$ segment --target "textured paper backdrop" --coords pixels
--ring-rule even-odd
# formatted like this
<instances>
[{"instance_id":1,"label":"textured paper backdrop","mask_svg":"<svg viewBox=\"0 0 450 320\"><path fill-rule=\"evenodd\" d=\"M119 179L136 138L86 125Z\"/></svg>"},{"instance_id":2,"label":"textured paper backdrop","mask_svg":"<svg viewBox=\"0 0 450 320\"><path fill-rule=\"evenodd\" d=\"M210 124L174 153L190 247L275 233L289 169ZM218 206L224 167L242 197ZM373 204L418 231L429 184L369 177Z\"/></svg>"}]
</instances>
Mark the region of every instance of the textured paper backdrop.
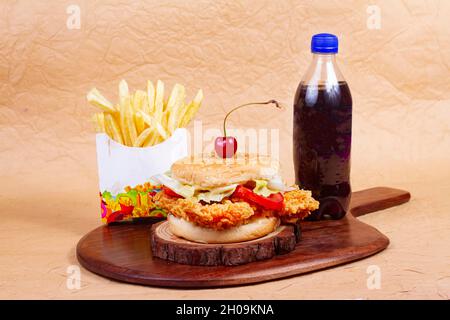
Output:
<instances>
[{"instance_id":1,"label":"textured paper backdrop","mask_svg":"<svg viewBox=\"0 0 450 320\"><path fill-rule=\"evenodd\" d=\"M420 219L444 226L448 226L450 161L450 1L132 1L5 1L0 3L0 165L2 217L0 237L3 243L1 259L21 263L21 268L8 267L12 280L33 269L33 260L24 256L48 254L36 269L53 279L64 273L68 261L61 261L61 255L74 263L73 246L82 234L99 224L94 132L90 117L94 109L85 102L85 93L94 86L111 99L116 99L119 79L126 79L133 89L143 88L147 79L161 79L171 86L177 82L183 83L192 98L198 88L204 89L205 99L197 118L209 127L219 127L226 109L241 103L276 98L289 105L285 111L249 109L236 114L230 123L234 127L279 128L284 176L292 182L291 139L292 103L296 87L311 60L309 49L311 35L318 32L333 32L340 38L339 65L351 88L354 104L352 164L352 178L354 190L381 184L412 190L416 199L422 200L413 211L421 210ZM69 15L66 11L70 4L80 5L81 29L68 29L66 25ZM380 6L381 28L372 30L367 27L368 5ZM444 247L433 247L440 259L438 265L448 264L448 256L441 253ZM448 230L437 228L429 237L448 237ZM14 296L14 280L3 283ZM28 284L39 284L40 279L30 276ZM56 275L49 271L50 266L56 270ZM389 226L384 219L381 225Z\"/></svg>"}]
</instances>

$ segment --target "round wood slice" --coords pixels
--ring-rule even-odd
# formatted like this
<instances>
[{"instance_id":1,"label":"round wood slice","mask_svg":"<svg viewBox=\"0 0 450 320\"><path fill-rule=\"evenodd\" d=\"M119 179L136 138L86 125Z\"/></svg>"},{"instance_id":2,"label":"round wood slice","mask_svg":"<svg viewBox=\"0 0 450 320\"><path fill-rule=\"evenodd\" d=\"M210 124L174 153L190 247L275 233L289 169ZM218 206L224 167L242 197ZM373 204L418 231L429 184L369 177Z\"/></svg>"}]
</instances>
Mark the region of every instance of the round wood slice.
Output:
<instances>
[{"instance_id":1,"label":"round wood slice","mask_svg":"<svg viewBox=\"0 0 450 320\"><path fill-rule=\"evenodd\" d=\"M299 232L294 225L279 226L274 232L258 239L238 243L216 244L205 244L193 242L176 236L170 231L168 222L165 221L152 226L150 231L152 254L155 257L183 264L207 266L216 266L223 265L228 266L239 265L261 260L269 259L277 255L287 253L294 250L298 237Z\"/></svg>"}]
</instances>

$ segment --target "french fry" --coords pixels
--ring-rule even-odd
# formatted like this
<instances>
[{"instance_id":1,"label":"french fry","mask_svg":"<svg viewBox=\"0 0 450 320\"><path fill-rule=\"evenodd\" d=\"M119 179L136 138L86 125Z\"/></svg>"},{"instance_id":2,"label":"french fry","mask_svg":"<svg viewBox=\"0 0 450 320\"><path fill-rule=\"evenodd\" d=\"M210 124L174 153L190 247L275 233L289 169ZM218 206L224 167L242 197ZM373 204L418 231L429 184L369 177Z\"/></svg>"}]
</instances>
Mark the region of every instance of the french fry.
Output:
<instances>
[{"instance_id":1,"label":"french fry","mask_svg":"<svg viewBox=\"0 0 450 320\"><path fill-rule=\"evenodd\" d=\"M128 104L129 102L129 98L126 98L125 97L124 101L119 104L120 108L120 126L123 138L123 141L126 146L132 146L131 139L128 131L127 122L126 115L127 117L127 108L126 104L128 99Z\"/></svg>"},{"instance_id":2,"label":"french fry","mask_svg":"<svg viewBox=\"0 0 450 320\"><path fill-rule=\"evenodd\" d=\"M170 114L170 110L166 110L165 112L164 110L161 120L161 125L166 129L164 130L168 131L168 119Z\"/></svg>"},{"instance_id":3,"label":"french fry","mask_svg":"<svg viewBox=\"0 0 450 320\"><path fill-rule=\"evenodd\" d=\"M186 93L185 87L179 84L175 84L167 100L164 98L164 83L158 79L155 87L151 81L147 81L147 91L137 90L132 94L125 80L121 80L119 84L119 103L114 105L103 96L95 87L87 94L87 101L104 112L94 114L93 119L97 132L103 132L119 143L129 146L142 147L151 146L162 142L168 138L178 128L186 126L191 120L200 107L204 95L200 89L193 101L188 104L185 103Z\"/></svg>"},{"instance_id":4,"label":"french fry","mask_svg":"<svg viewBox=\"0 0 450 320\"><path fill-rule=\"evenodd\" d=\"M119 102L120 104L124 103L126 98L129 97L129 90L127 82L125 80L121 80L119 84Z\"/></svg>"},{"instance_id":5,"label":"french fry","mask_svg":"<svg viewBox=\"0 0 450 320\"><path fill-rule=\"evenodd\" d=\"M147 128L138 136L134 144L134 147L141 147L148 138L154 133L154 129L152 128Z\"/></svg>"},{"instance_id":6,"label":"french fry","mask_svg":"<svg viewBox=\"0 0 450 320\"><path fill-rule=\"evenodd\" d=\"M97 107L106 112L110 112L113 113L117 111L112 103L108 100L102 95L100 93L96 88L93 88L87 95L87 99L89 103Z\"/></svg>"},{"instance_id":7,"label":"french fry","mask_svg":"<svg viewBox=\"0 0 450 320\"><path fill-rule=\"evenodd\" d=\"M163 140L160 136L158 132L157 133L155 129L153 129L152 132L146 139L142 145L142 147L146 147L155 145L157 143L158 137L162 140Z\"/></svg>"},{"instance_id":8,"label":"french fry","mask_svg":"<svg viewBox=\"0 0 450 320\"><path fill-rule=\"evenodd\" d=\"M146 139L142 145L142 147L145 147L152 146L151 142L151 138L152 139L154 135L152 135L150 136Z\"/></svg>"},{"instance_id":9,"label":"french fry","mask_svg":"<svg viewBox=\"0 0 450 320\"><path fill-rule=\"evenodd\" d=\"M155 89L153 83L150 81L148 81L147 84L147 104L143 109L144 112L148 114L150 114L154 112L155 108Z\"/></svg>"},{"instance_id":10,"label":"french fry","mask_svg":"<svg viewBox=\"0 0 450 320\"><path fill-rule=\"evenodd\" d=\"M108 114L108 113L104 115L105 125L105 129L109 136L115 140L115 141L124 144L120 128L114 117L110 114Z\"/></svg>"},{"instance_id":11,"label":"french fry","mask_svg":"<svg viewBox=\"0 0 450 320\"><path fill-rule=\"evenodd\" d=\"M153 117L144 113L141 111L140 113L142 116L147 125L151 128L154 128L156 131L164 140L168 138L169 137L168 133L165 128L161 125L161 123L156 120L155 117Z\"/></svg>"},{"instance_id":12,"label":"french fry","mask_svg":"<svg viewBox=\"0 0 450 320\"><path fill-rule=\"evenodd\" d=\"M161 122L163 114L164 108L164 83L158 79L157 84L155 96L155 106L154 115L155 119L159 122Z\"/></svg>"},{"instance_id":13,"label":"french fry","mask_svg":"<svg viewBox=\"0 0 450 320\"><path fill-rule=\"evenodd\" d=\"M120 111L121 109L120 104L118 104L115 106L116 110L119 110L116 113L112 114L115 121L118 124L119 130L122 134L121 123L120 125L121 118ZM123 133L122 135L122 140L123 138Z\"/></svg>"},{"instance_id":14,"label":"french fry","mask_svg":"<svg viewBox=\"0 0 450 320\"><path fill-rule=\"evenodd\" d=\"M130 140L130 142L129 146L133 146L137 138L137 132L135 124L134 115L134 113L131 104L131 100L128 96L125 100L125 121Z\"/></svg>"},{"instance_id":15,"label":"french fry","mask_svg":"<svg viewBox=\"0 0 450 320\"><path fill-rule=\"evenodd\" d=\"M190 105L187 109L182 121L181 122L179 126L180 127L186 127L199 109L201 105L201 103L203 99L203 94L202 90L199 90L196 96Z\"/></svg>"},{"instance_id":16,"label":"french fry","mask_svg":"<svg viewBox=\"0 0 450 320\"><path fill-rule=\"evenodd\" d=\"M173 133L177 127L179 115L183 103L185 99L185 89L182 85L176 84L173 89L168 101L167 106L167 128L170 133Z\"/></svg>"},{"instance_id":17,"label":"french fry","mask_svg":"<svg viewBox=\"0 0 450 320\"><path fill-rule=\"evenodd\" d=\"M104 133L106 132L105 127L104 114L102 113L97 113L93 115L93 120L96 126L96 132L100 133Z\"/></svg>"},{"instance_id":18,"label":"french fry","mask_svg":"<svg viewBox=\"0 0 450 320\"><path fill-rule=\"evenodd\" d=\"M192 101L187 104L186 104L183 102L182 108L181 106L179 113L179 118L178 116L176 127L179 128L183 127L182 124L185 116L188 111L192 106Z\"/></svg>"},{"instance_id":19,"label":"french fry","mask_svg":"<svg viewBox=\"0 0 450 320\"><path fill-rule=\"evenodd\" d=\"M146 128L145 123L141 114L140 113L136 113L135 115L134 113L134 118L136 129L138 135L142 133Z\"/></svg>"},{"instance_id":20,"label":"french fry","mask_svg":"<svg viewBox=\"0 0 450 320\"><path fill-rule=\"evenodd\" d=\"M144 147L151 146L155 145L163 141L163 139L157 134L153 134L155 135L151 135L144 144Z\"/></svg>"},{"instance_id":21,"label":"french fry","mask_svg":"<svg viewBox=\"0 0 450 320\"><path fill-rule=\"evenodd\" d=\"M145 127L145 123L142 117L139 113L139 111L143 110L145 104L146 105L147 105L146 98L146 92L141 90L137 90L134 95L133 100L133 104L132 108L134 113L134 117L137 133L138 135L144 131Z\"/></svg>"},{"instance_id":22,"label":"french fry","mask_svg":"<svg viewBox=\"0 0 450 320\"><path fill-rule=\"evenodd\" d=\"M133 96L133 108L136 113L139 110L143 110L144 99L146 98L147 94L145 91L141 90L136 90L135 94Z\"/></svg>"}]
</instances>

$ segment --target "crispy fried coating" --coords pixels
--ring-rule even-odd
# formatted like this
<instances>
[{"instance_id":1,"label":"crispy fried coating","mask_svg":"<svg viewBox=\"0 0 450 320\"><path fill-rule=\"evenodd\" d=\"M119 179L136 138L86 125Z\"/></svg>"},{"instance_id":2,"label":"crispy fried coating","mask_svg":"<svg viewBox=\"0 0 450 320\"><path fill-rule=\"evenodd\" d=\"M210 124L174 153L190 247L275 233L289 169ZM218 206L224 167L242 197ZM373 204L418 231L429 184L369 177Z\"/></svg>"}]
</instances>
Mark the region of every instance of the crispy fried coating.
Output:
<instances>
[{"instance_id":1,"label":"crispy fried coating","mask_svg":"<svg viewBox=\"0 0 450 320\"><path fill-rule=\"evenodd\" d=\"M232 199L233 201L227 199L219 203L208 204L204 205L198 202L196 198L187 199L181 198L174 198L166 195L163 191L159 192L154 196L154 200L157 206L176 216L196 224L200 226L220 230L238 226L249 222L253 216L278 216L284 218L287 222L290 218L301 219L309 215L310 212L315 210L319 207L319 202L313 199L310 191L300 190L295 190L284 193L284 207L283 211L277 212L266 210L261 210L245 201Z\"/></svg>"},{"instance_id":2,"label":"crispy fried coating","mask_svg":"<svg viewBox=\"0 0 450 320\"><path fill-rule=\"evenodd\" d=\"M313 211L319 208L319 202L315 200L312 196L311 191L305 190L295 190L284 193L284 201L285 205L284 210L279 215L286 216L290 216L294 215L300 218L303 218L307 216Z\"/></svg>"},{"instance_id":3,"label":"crispy fried coating","mask_svg":"<svg viewBox=\"0 0 450 320\"><path fill-rule=\"evenodd\" d=\"M203 205L196 200L195 198L189 199L180 198L178 199L167 196L164 192L160 192L154 196L157 206L176 216L196 224L203 227L213 228L219 230L237 226L246 223L255 212L247 202L236 202L234 203L229 200L226 200L221 203L216 203L208 205Z\"/></svg>"}]
</instances>

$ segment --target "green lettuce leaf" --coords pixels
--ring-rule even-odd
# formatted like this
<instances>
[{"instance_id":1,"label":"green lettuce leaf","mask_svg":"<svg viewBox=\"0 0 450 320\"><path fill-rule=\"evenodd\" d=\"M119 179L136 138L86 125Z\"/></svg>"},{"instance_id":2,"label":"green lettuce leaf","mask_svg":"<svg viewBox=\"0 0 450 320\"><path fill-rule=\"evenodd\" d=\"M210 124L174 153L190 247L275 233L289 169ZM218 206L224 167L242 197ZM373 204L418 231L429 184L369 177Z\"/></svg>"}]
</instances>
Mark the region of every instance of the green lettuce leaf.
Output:
<instances>
[{"instance_id":1,"label":"green lettuce leaf","mask_svg":"<svg viewBox=\"0 0 450 320\"><path fill-rule=\"evenodd\" d=\"M238 185L237 184L233 184L228 186L211 189L205 192L199 192L196 196L199 201L201 200L207 202L207 203L214 202L219 202L223 200L223 198L227 197L232 195Z\"/></svg>"},{"instance_id":2,"label":"green lettuce leaf","mask_svg":"<svg viewBox=\"0 0 450 320\"><path fill-rule=\"evenodd\" d=\"M264 180L254 180L256 184L255 189L254 187L253 192L257 194L262 196L267 197L274 193L278 193L279 191L271 189L268 186L268 181Z\"/></svg>"},{"instance_id":3,"label":"green lettuce leaf","mask_svg":"<svg viewBox=\"0 0 450 320\"><path fill-rule=\"evenodd\" d=\"M176 180L164 174L160 174L153 177L153 179L157 180L161 184L169 188L178 194L184 197L185 198L190 198L194 196L195 191L195 187L193 186L183 184Z\"/></svg>"}]
</instances>

